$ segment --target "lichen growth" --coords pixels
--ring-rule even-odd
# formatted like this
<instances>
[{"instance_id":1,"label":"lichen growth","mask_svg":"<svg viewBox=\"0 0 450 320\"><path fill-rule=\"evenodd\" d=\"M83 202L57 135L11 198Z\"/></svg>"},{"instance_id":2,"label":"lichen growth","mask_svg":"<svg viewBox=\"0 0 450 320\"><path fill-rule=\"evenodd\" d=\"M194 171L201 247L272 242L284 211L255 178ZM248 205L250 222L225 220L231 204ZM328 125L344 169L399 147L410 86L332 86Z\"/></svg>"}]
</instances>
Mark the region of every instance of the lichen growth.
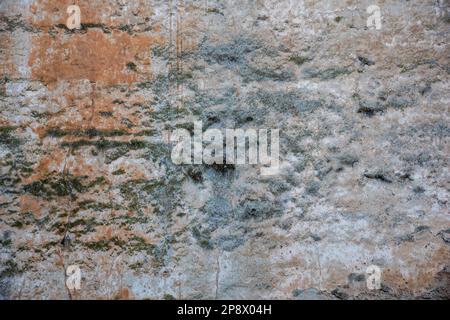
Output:
<instances>
[{"instance_id":1,"label":"lichen growth","mask_svg":"<svg viewBox=\"0 0 450 320\"><path fill-rule=\"evenodd\" d=\"M309 57L295 55L290 57L289 56L289 61L293 62L298 65L301 65L311 60Z\"/></svg>"}]
</instances>

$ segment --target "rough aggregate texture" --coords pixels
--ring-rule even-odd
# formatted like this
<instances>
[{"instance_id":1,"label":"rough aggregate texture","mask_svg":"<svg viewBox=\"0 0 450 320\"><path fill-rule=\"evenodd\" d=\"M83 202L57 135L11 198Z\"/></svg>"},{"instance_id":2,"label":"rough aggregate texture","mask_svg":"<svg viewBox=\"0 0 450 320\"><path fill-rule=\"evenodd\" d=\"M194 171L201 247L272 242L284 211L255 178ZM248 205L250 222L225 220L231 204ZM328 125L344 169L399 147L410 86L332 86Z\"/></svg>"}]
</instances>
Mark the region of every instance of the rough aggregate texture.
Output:
<instances>
[{"instance_id":1,"label":"rough aggregate texture","mask_svg":"<svg viewBox=\"0 0 450 320\"><path fill-rule=\"evenodd\" d=\"M382 15L382 30L366 28L368 1L302 0L170 0L0 0L0 299L304 299L449 299L450 293L449 139L450 67L448 1L414 0L408 1L378 0ZM281 171L277 176L260 176L258 166L176 165L170 160L171 147L164 132L180 128L193 129L193 120L202 120L204 128L280 128ZM366 289L366 267L377 264L382 270L382 290ZM82 273L81 290L72 291L67 288L65 270L70 265L79 265ZM81 30L68 30L66 8L75 2L81 8Z\"/></svg>"}]
</instances>

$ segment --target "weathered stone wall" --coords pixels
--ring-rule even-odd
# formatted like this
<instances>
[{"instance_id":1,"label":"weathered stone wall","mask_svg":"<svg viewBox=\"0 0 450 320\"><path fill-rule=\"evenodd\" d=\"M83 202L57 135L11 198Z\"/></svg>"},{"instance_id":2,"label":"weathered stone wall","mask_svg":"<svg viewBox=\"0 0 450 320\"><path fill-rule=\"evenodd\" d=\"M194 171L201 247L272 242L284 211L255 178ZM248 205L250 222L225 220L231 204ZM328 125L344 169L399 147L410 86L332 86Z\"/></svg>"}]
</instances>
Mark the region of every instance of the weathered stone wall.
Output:
<instances>
[{"instance_id":1,"label":"weathered stone wall","mask_svg":"<svg viewBox=\"0 0 450 320\"><path fill-rule=\"evenodd\" d=\"M147 299L180 298L449 298L450 251L449 180L449 18L447 1L417 0L405 1L251 0L0 0L0 297L10 299L126 298ZM260 176L258 166L173 165L170 145L162 132L181 127L191 129L193 120L202 120L205 128L280 128L281 170L277 176ZM368 265L378 265L382 272L382 290L367 290L365 278ZM72 291L67 288L65 270L70 265L81 266L81 290ZM73 3L80 7L82 30L68 30L66 8ZM381 30L366 27L369 5L379 5L382 16Z\"/></svg>"}]
</instances>

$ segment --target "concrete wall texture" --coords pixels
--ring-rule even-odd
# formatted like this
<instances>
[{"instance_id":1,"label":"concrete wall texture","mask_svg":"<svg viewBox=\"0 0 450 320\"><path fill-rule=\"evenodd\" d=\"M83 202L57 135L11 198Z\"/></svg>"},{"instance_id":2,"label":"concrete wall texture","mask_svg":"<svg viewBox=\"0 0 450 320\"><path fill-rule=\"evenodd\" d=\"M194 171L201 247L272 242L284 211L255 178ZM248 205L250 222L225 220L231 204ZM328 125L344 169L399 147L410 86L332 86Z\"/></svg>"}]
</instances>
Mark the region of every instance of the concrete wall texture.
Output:
<instances>
[{"instance_id":1,"label":"concrete wall texture","mask_svg":"<svg viewBox=\"0 0 450 320\"><path fill-rule=\"evenodd\" d=\"M404 299L425 298L446 299L450 298L449 133L450 18L448 1L416 0L279 0L0 0L0 299ZM202 121L204 129L247 128L280 130L280 171L274 175L261 175L259 165L175 165L171 158L172 144L165 133L181 127L192 132L193 121ZM80 8L80 28L69 29L67 9L72 4ZM71 284L70 265L80 271L79 286ZM381 285L371 289L367 281L378 275ZM368 266L378 267L379 275L368 273Z\"/></svg>"}]
</instances>

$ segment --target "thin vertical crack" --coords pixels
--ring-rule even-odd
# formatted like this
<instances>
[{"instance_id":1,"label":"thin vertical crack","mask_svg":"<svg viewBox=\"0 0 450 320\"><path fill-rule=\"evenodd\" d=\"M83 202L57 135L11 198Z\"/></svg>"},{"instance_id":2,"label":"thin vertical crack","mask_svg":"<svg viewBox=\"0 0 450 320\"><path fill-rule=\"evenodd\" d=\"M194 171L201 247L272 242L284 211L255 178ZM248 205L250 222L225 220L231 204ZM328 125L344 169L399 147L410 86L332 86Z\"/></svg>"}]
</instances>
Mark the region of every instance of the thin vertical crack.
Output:
<instances>
[{"instance_id":1,"label":"thin vertical crack","mask_svg":"<svg viewBox=\"0 0 450 320\"><path fill-rule=\"evenodd\" d=\"M216 277L215 281L216 283L215 298L217 301L218 297L219 287L220 274L221 270L220 263L220 252L217 256L217 261L216 259L217 264Z\"/></svg>"}]
</instances>

